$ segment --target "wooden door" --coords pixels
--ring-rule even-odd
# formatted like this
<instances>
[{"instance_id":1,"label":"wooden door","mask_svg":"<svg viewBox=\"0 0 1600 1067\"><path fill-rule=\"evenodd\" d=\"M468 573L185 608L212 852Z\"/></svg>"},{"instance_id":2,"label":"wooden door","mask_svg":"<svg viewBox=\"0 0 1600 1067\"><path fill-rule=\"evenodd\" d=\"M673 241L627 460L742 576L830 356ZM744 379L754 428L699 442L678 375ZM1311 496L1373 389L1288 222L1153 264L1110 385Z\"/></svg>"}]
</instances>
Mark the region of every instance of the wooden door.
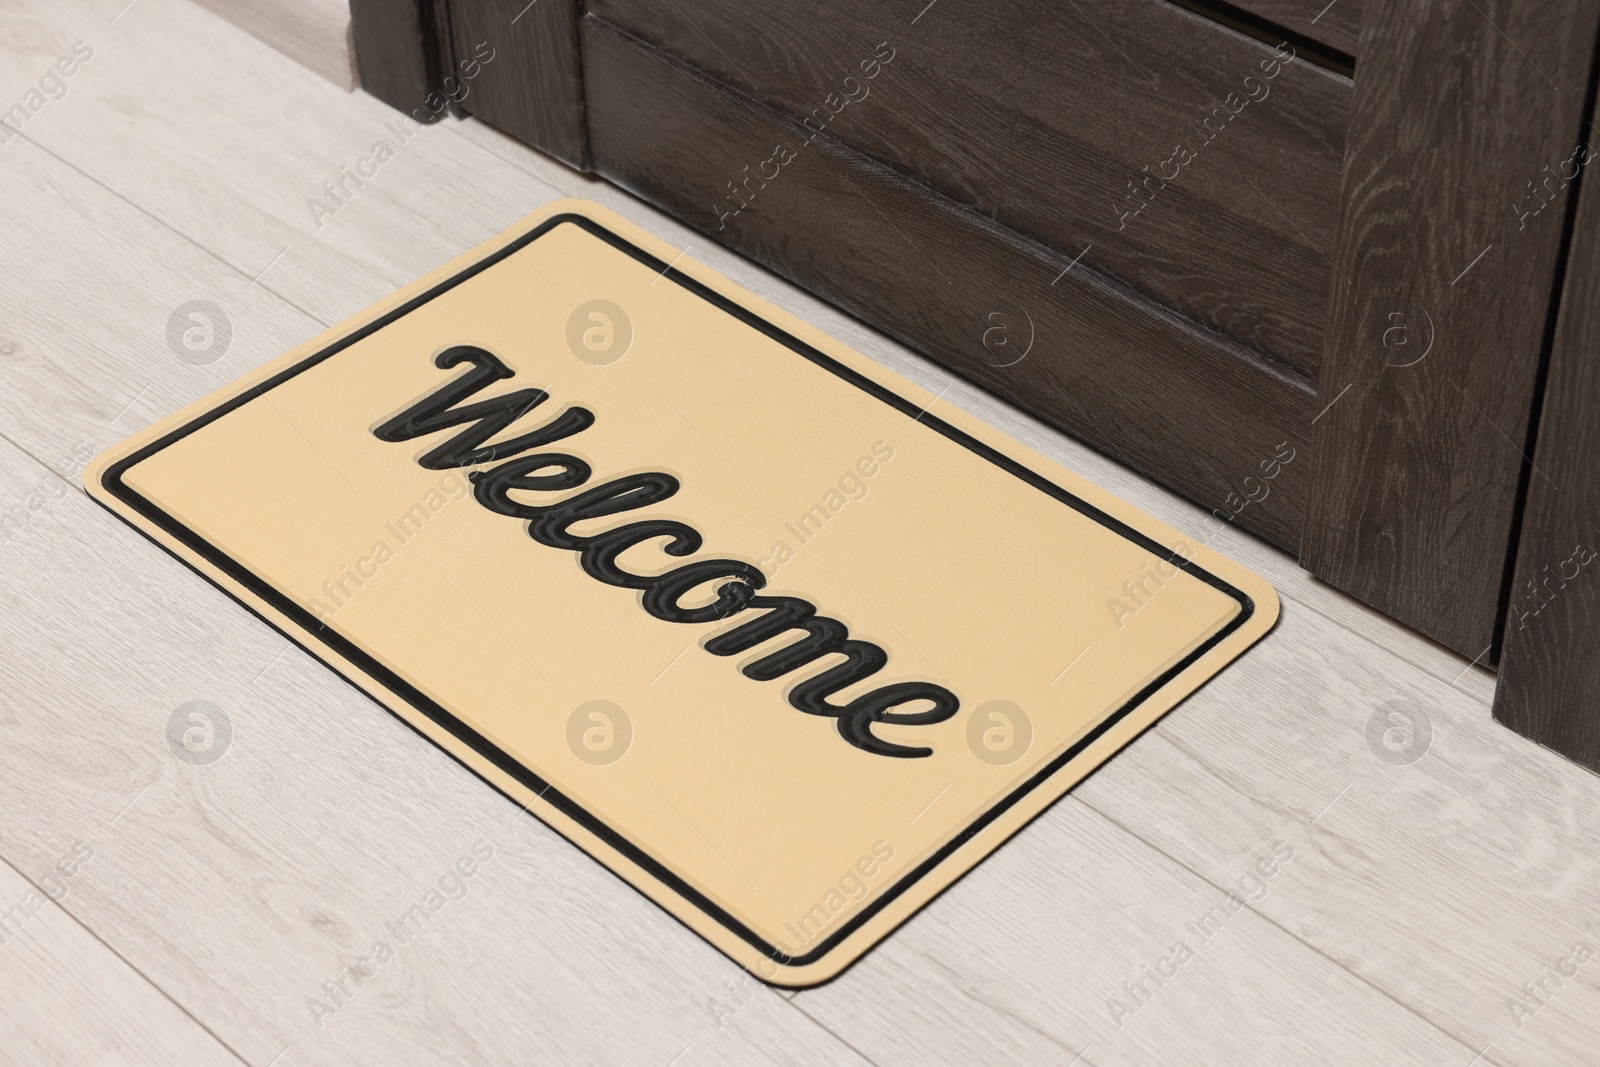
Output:
<instances>
[{"instance_id":1,"label":"wooden door","mask_svg":"<svg viewBox=\"0 0 1600 1067\"><path fill-rule=\"evenodd\" d=\"M1600 0L1339 0L1320 9L1283 0L1111 0L1063 5L1036 0L771 3L757 20L735 0L450 1L398 45L392 22L373 69L401 61L423 71L385 98L403 105L423 86L461 75L460 61L485 44L497 53L456 105L572 163L596 172L1203 506L1298 556L1312 572L1481 663L1492 663L1522 499L1534 471L1530 446L1576 186L1575 153L1586 144ZM394 0L356 0L358 47L363 11Z\"/></svg>"}]
</instances>

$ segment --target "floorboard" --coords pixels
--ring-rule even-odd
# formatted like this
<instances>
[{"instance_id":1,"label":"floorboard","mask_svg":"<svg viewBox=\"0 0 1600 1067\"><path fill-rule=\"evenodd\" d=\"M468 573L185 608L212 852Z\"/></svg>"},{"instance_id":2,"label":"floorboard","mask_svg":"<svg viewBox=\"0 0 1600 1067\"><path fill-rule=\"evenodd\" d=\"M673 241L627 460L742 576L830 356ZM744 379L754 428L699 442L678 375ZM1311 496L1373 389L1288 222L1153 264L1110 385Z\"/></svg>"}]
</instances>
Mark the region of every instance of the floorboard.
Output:
<instances>
[{"instance_id":1,"label":"floorboard","mask_svg":"<svg viewBox=\"0 0 1600 1067\"><path fill-rule=\"evenodd\" d=\"M59 854L27 877L9 864L0 863L0 1030L0 1060L32 1067L77 1067L84 1064L122 1064L160 1067L178 1063L198 1067L241 1067L242 1061L83 927L61 905L85 879L95 878L93 844L81 839L58 841Z\"/></svg>"}]
</instances>

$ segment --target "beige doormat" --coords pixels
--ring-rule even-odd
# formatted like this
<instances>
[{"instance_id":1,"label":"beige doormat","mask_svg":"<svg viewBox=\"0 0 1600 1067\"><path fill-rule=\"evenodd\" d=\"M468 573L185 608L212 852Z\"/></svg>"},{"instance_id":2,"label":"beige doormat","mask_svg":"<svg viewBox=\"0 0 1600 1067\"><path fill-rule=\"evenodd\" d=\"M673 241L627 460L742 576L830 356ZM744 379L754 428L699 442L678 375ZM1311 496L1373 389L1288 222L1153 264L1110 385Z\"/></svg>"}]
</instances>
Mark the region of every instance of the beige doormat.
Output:
<instances>
[{"instance_id":1,"label":"beige doormat","mask_svg":"<svg viewBox=\"0 0 1600 1067\"><path fill-rule=\"evenodd\" d=\"M90 493L757 975L780 986L808 986L831 978L1260 637L1277 619L1277 597L1262 580L747 292L596 204L558 202L372 309L107 452L85 474Z\"/></svg>"}]
</instances>

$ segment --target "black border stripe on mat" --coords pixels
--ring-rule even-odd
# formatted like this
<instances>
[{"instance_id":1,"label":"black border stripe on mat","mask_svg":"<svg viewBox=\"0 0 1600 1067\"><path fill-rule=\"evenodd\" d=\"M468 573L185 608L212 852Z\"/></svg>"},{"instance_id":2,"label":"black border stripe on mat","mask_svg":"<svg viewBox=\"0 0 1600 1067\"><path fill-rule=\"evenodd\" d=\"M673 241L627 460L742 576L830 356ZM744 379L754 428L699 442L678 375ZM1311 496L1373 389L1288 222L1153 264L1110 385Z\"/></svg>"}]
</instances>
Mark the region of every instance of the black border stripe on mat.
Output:
<instances>
[{"instance_id":1,"label":"black border stripe on mat","mask_svg":"<svg viewBox=\"0 0 1600 1067\"><path fill-rule=\"evenodd\" d=\"M802 967L820 959L1006 811L1039 786L1161 688L1241 626L1254 614L1254 601L1241 590L873 380L840 363L582 215L566 213L548 219L523 236L396 309L155 440L106 468L101 484L111 494L294 622L310 637L326 646L601 840L753 948L780 965ZM574 224L801 356L964 447L1054 499L1070 507L1236 600L1241 610L1208 639L1132 697L1127 702L843 924L808 953L792 957L772 945L658 861L344 637L326 628L310 613L126 484L122 477L134 465L370 335L518 251L561 224ZM266 618L262 619L320 660L319 652Z\"/></svg>"}]
</instances>

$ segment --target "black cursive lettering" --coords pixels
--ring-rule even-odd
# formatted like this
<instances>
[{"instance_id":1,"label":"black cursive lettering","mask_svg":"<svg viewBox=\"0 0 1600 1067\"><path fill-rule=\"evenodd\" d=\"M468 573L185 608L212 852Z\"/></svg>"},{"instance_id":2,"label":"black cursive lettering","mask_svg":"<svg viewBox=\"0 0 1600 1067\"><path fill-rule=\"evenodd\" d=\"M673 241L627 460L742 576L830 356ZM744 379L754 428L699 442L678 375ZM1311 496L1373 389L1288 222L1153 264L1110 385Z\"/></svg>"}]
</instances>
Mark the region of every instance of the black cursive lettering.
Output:
<instances>
[{"instance_id":1,"label":"black cursive lettering","mask_svg":"<svg viewBox=\"0 0 1600 1067\"><path fill-rule=\"evenodd\" d=\"M628 550L657 540L666 555L682 559L702 548L703 536L687 523L668 519L642 519L593 533L576 532L573 527L661 503L678 493L679 481L665 472L649 471L623 475L547 504L532 504L514 494L558 492L583 487L593 474L588 461L559 451L523 453L575 435L593 424L595 417L587 408L571 407L540 428L497 443L492 440L550 397L543 389L521 388L496 397L467 402L493 383L515 375L499 358L479 346L461 345L440 352L433 361L442 370L469 363L469 369L372 430L380 440L396 443L462 426L457 434L417 458L425 469L447 469L501 461L495 467L468 472L476 500L492 512L525 521L528 537L545 546L576 552L583 570L601 583L639 591L641 607L654 618L673 623L702 624L725 621L749 610L762 613L707 639L702 647L715 656L733 656L794 631L804 635L743 665L742 674L756 681L772 681L826 659L843 659L790 687L789 705L806 714L834 718L842 739L865 752L910 759L932 755L932 749L893 743L873 734L875 724L918 726L945 722L959 711L959 700L949 689L929 682L898 682L879 686L841 705L828 698L878 673L888 664L888 653L876 644L851 637L843 622L818 614L814 605L798 597L757 595L768 579L755 564L728 558L693 559L656 575L622 569L618 558ZM692 595L710 587L710 602L694 603ZM919 704L926 705L920 712L895 710Z\"/></svg>"}]
</instances>

